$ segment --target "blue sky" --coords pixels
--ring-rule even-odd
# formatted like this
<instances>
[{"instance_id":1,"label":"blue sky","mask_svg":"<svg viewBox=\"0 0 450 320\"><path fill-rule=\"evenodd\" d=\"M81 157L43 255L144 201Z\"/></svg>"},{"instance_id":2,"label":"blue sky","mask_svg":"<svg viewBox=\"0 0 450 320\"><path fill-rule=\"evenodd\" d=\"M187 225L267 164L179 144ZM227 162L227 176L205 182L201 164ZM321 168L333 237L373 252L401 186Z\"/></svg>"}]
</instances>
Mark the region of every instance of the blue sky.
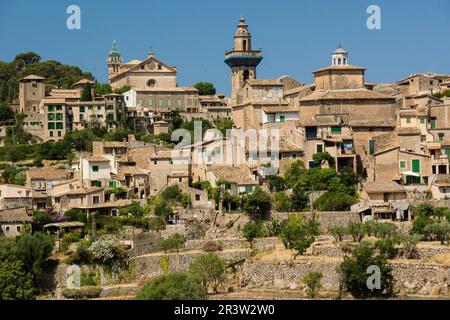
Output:
<instances>
[{"instance_id":1,"label":"blue sky","mask_svg":"<svg viewBox=\"0 0 450 320\"><path fill-rule=\"evenodd\" d=\"M230 87L230 71L223 61L224 52L233 47L233 36L240 14L244 13L252 35L252 46L264 50L264 59L258 68L258 78L274 78L284 75L289 75L303 82L312 82L312 71L330 64L330 54L340 42L350 52L350 64L368 67L367 81L388 82L397 80L411 73L429 71L450 73L450 0L411 1L401 0L309 0L229 0L225 1L209 0L130 0L126 1L110 0L44 0L36 1L16 0L12 1L0 0L0 61L10 61L18 52L33 51L39 53L44 60L55 59L68 64L78 65L84 70L92 72L100 82L107 82L107 71L105 61L113 39L118 41L119 48L125 60L144 59L150 46L157 58L178 68L178 85L189 86L198 81L212 81L219 91L229 95ZM67 30L66 25L66 9L71 3L81 7L81 30ZM366 10L371 3L381 7L382 30L369 30L366 26L367 15Z\"/></svg>"}]
</instances>

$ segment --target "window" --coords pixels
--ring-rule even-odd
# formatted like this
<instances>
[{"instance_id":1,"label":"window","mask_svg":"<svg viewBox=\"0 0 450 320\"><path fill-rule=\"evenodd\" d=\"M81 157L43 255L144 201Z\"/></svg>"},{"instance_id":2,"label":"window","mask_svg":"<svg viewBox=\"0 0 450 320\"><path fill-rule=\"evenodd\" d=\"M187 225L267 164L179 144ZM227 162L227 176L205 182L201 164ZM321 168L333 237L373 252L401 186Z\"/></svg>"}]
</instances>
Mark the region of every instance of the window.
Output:
<instances>
[{"instance_id":1,"label":"window","mask_svg":"<svg viewBox=\"0 0 450 320\"><path fill-rule=\"evenodd\" d=\"M159 99L159 106L162 107L163 105L163 99Z\"/></svg>"},{"instance_id":2,"label":"window","mask_svg":"<svg viewBox=\"0 0 450 320\"><path fill-rule=\"evenodd\" d=\"M316 147L316 153L322 153L323 151L323 144L317 144Z\"/></svg>"},{"instance_id":3,"label":"window","mask_svg":"<svg viewBox=\"0 0 450 320\"><path fill-rule=\"evenodd\" d=\"M61 137L62 135L61 131L58 131L58 137Z\"/></svg>"},{"instance_id":4,"label":"window","mask_svg":"<svg viewBox=\"0 0 450 320\"><path fill-rule=\"evenodd\" d=\"M97 110L101 110L102 108L102 106L97 106Z\"/></svg>"},{"instance_id":5,"label":"window","mask_svg":"<svg viewBox=\"0 0 450 320\"><path fill-rule=\"evenodd\" d=\"M49 112L53 112L54 111L54 107L52 106L48 106L48 110Z\"/></svg>"},{"instance_id":6,"label":"window","mask_svg":"<svg viewBox=\"0 0 450 320\"><path fill-rule=\"evenodd\" d=\"M438 137L439 141L444 141L445 134L443 133L438 133Z\"/></svg>"},{"instance_id":7,"label":"window","mask_svg":"<svg viewBox=\"0 0 450 320\"><path fill-rule=\"evenodd\" d=\"M420 119L420 123L423 124L427 123L426 122L426 118L425 117L421 117Z\"/></svg>"},{"instance_id":8,"label":"window","mask_svg":"<svg viewBox=\"0 0 450 320\"><path fill-rule=\"evenodd\" d=\"M436 127L436 118L434 117L432 118L431 119L431 129L435 129Z\"/></svg>"},{"instance_id":9,"label":"window","mask_svg":"<svg viewBox=\"0 0 450 320\"><path fill-rule=\"evenodd\" d=\"M99 171L99 167L96 165L92 167L93 172L98 172Z\"/></svg>"},{"instance_id":10,"label":"window","mask_svg":"<svg viewBox=\"0 0 450 320\"><path fill-rule=\"evenodd\" d=\"M62 106L56 106L56 110L58 111L62 111Z\"/></svg>"},{"instance_id":11,"label":"window","mask_svg":"<svg viewBox=\"0 0 450 320\"><path fill-rule=\"evenodd\" d=\"M153 106L153 98L149 98L148 100L148 104L149 106Z\"/></svg>"},{"instance_id":12,"label":"window","mask_svg":"<svg viewBox=\"0 0 450 320\"><path fill-rule=\"evenodd\" d=\"M249 74L250 76L249 70L244 70L243 75L243 81L245 81L249 79Z\"/></svg>"},{"instance_id":13,"label":"window","mask_svg":"<svg viewBox=\"0 0 450 320\"><path fill-rule=\"evenodd\" d=\"M169 107L173 106L172 105L172 100L170 99L169 98L167 102Z\"/></svg>"},{"instance_id":14,"label":"window","mask_svg":"<svg viewBox=\"0 0 450 320\"><path fill-rule=\"evenodd\" d=\"M80 112L85 112L85 107L84 106L80 106Z\"/></svg>"},{"instance_id":15,"label":"window","mask_svg":"<svg viewBox=\"0 0 450 320\"><path fill-rule=\"evenodd\" d=\"M401 169L405 169L406 167L406 161L402 160L399 161L399 166Z\"/></svg>"},{"instance_id":16,"label":"window","mask_svg":"<svg viewBox=\"0 0 450 320\"><path fill-rule=\"evenodd\" d=\"M177 179L180 181L178 182L182 182L182 178Z\"/></svg>"},{"instance_id":17,"label":"window","mask_svg":"<svg viewBox=\"0 0 450 320\"><path fill-rule=\"evenodd\" d=\"M50 137L53 137L53 131L50 131L49 134Z\"/></svg>"},{"instance_id":18,"label":"window","mask_svg":"<svg viewBox=\"0 0 450 320\"><path fill-rule=\"evenodd\" d=\"M55 129L55 123L53 122L49 122L48 124L48 128L49 130L54 129Z\"/></svg>"},{"instance_id":19,"label":"window","mask_svg":"<svg viewBox=\"0 0 450 320\"><path fill-rule=\"evenodd\" d=\"M116 186L116 181L109 181L108 185L110 186L108 187L115 188Z\"/></svg>"},{"instance_id":20,"label":"window","mask_svg":"<svg viewBox=\"0 0 450 320\"><path fill-rule=\"evenodd\" d=\"M409 123L407 124L411 123L411 118L410 117L406 117L406 123Z\"/></svg>"},{"instance_id":21,"label":"window","mask_svg":"<svg viewBox=\"0 0 450 320\"><path fill-rule=\"evenodd\" d=\"M253 186L245 186L245 192L247 193L251 193L253 190Z\"/></svg>"},{"instance_id":22,"label":"window","mask_svg":"<svg viewBox=\"0 0 450 320\"><path fill-rule=\"evenodd\" d=\"M48 120L54 120L54 114L52 113L48 113Z\"/></svg>"},{"instance_id":23,"label":"window","mask_svg":"<svg viewBox=\"0 0 450 320\"><path fill-rule=\"evenodd\" d=\"M331 127L331 133L334 134L341 134L342 130L341 131L341 127Z\"/></svg>"},{"instance_id":24,"label":"window","mask_svg":"<svg viewBox=\"0 0 450 320\"><path fill-rule=\"evenodd\" d=\"M195 201L200 201L201 198L199 194L196 194L195 197Z\"/></svg>"},{"instance_id":25,"label":"window","mask_svg":"<svg viewBox=\"0 0 450 320\"><path fill-rule=\"evenodd\" d=\"M63 114L61 113L57 113L56 116L56 120L63 120Z\"/></svg>"},{"instance_id":26,"label":"window","mask_svg":"<svg viewBox=\"0 0 450 320\"><path fill-rule=\"evenodd\" d=\"M180 107L181 107L182 103L182 100L181 99L177 99L177 106Z\"/></svg>"},{"instance_id":27,"label":"window","mask_svg":"<svg viewBox=\"0 0 450 320\"><path fill-rule=\"evenodd\" d=\"M285 123L285 115L280 115L280 121L281 123Z\"/></svg>"},{"instance_id":28,"label":"window","mask_svg":"<svg viewBox=\"0 0 450 320\"><path fill-rule=\"evenodd\" d=\"M308 167L311 168L315 168L315 164L314 160L309 160L308 163Z\"/></svg>"},{"instance_id":29,"label":"window","mask_svg":"<svg viewBox=\"0 0 450 320\"><path fill-rule=\"evenodd\" d=\"M416 159L415 159L413 160L412 161L412 171L415 173L420 173L420 160Z\"/></svg>"},{"instance_id":30,"label":"window","mask_svg":"<svg viewBox=\"0 0 450 320\"><path fill-rule=\"evenodd\" d=\"M94 204L98 204L99 202L99 196L93 196L93 202Z\"/></svg>"},{"instance_id":31,"label":"window","mask_svg":"<svg viewBox=\"0 0 450 320\"><path fill-rule=\"evenodd\" d=\"M61 122L57 122L56 125L56 129L63 129L63 123Z\"/></svg>"},{"instance_id":32,"label":"window","mask_svg":"<svg viewBox=\"0 0 450 320\"><path fill-rule=\"evenodd\" d=\"M421 135L420 138L421 142L425 142L426 140L426 136L425 135Z\"/></svg>"},{"instance_id":33,"label":"window","mask_svg":"<svg viewBox=\"0 0 450 320\"><path fill-rule=\"evenodd\" d=\"M156 87L156 80L152 79L150 79L149 81L148 79L147 86L150 87Z\"/></svg>"}]
</instances>

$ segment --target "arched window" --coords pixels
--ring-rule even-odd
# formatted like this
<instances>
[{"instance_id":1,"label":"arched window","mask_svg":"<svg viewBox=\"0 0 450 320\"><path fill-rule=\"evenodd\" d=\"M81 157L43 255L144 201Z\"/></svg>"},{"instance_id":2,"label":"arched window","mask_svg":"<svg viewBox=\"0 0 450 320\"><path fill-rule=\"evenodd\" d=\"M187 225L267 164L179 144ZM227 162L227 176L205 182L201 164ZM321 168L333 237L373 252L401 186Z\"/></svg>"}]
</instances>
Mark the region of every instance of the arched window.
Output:
<instances>
[{"instance_id":1,"label":"arched window","mask_svg":"<svg viewBox=\"0 0 450 320\"><path fill-rule=\"evenodd\" d=\"M346 58L343 58L343 63L345 66L347 62Z\"/></svg>"},{"instance_id":2,"label":"arched window","mask_svg":"<svg viewBox=\"0 0 450 320\"><path fill-rule=\"evenodd\" d=\"M249 70L244 70L243 75L243 80L245 81L249 79Z\"/></svg>"},{"instance_id":3,"label":"arched window","mask_svg":"<svg viewBox=\"0 0 450 320\"><path fill-rule=\"evenodd\" d=\"M341 58L338 58L338 65L341 65Z\"/></svg>"},{"instance_id":4,"label":"arched window","mask_svg":"<svg viewBox=\"0 0 450 320\"><path fill-rule=\"evenodd\" d=\"M246 51L247 51L247 40L243 40L243 50Z\"/></svg>"}]
</instances>

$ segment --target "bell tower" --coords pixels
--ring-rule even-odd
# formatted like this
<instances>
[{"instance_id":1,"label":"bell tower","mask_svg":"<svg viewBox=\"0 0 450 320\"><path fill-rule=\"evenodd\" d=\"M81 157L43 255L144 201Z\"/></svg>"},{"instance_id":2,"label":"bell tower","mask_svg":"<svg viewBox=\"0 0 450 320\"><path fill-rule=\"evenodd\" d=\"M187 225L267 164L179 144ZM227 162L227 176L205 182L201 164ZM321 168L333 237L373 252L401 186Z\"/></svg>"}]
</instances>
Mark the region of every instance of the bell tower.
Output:
<instances>
[{"instance_id":1,"label":"bell tower","mask_svg":"<svg viewBox=\"0 0 450 320\"><path fill-rule=\"evenodd\" d=\"M337 48L332 54L332 66L348 65L348 52L339 44Z\"/></svg>"},{"instance_id":2,"label":"bell tower","mask_svg":"<svg viewBox=\"0 0 450 320\"><path fill-rule=\"evenodd\" d=\"M112 48L109 54L107 62L108 66L108 80L112 80L110 79L119 73L119 71L120 67L122 63L122 58L119 49L118 49L116 41L114 39Z\"/></svg>"},{"instance_id":3,"label":"bell tower","mask_svg":"<svg viewBox=\"0 0 450 320\"><path fill-rule=\"evenodd\" d=\"M231 101L232 105L236 105L240 103L238 98L238 94L246 80L256 79L256 68L259 63L263 59L261 50L252 50L251 45L251 35L248 30L248 26L245 21L244 17L241 16L234 37L234 48L231 50L225 53L225 63L231 68L232 76L232 86Z\"/></svg>"}]
</instances>

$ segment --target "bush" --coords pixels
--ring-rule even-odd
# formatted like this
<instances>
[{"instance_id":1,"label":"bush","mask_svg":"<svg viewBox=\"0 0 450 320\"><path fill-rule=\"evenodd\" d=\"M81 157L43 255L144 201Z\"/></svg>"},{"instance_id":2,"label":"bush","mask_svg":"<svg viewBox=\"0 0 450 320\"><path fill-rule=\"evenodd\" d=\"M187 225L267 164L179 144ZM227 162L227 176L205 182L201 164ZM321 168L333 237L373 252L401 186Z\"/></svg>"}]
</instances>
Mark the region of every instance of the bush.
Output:
<instances>
[{"instance_id":1,"label":"bush","mask_svg":"<svg viewBox=\"0 0 450 320\"><path fill-rule=\"evenodd\" d=\"M347 226L347 231L349 235L351 235L355 243L356 242L361 242L362 238L363 239L365 232L364 228L362 223L356 222L350 222Z\"/></svg>"},{"instance_id":2,"label":"bush","mask_svg":"<svg viewBox=\"0 0 450 320\"><path fill-rule=\"evenodd\" d=\"M89 250L92 256L94 262L106 265L110 265L117 261L122 262L124 259L126 254L115 239L111 237L104 237L100 238L91 244Z\"/></svg>"},{"instance_id":3,"label":"bush","mask_svg":"<svg viewBox=\"0 0 450 320\"><path fill-rule=\"evenodd\" d=\"M77 222L87 223L87 215L80 210L72 209L65 211L64 216L66 217L67 221L79 221Z\"/></svg>"},{"instance_id":4,"label":"bush","mask_svg":"<svg viewBox=\"0 0 450 320\"><path fill-rule=\"evenodd\" d=\"M324 275L320 272L314 272L312 271L305 275L304 279L303 277L303 282L306 284L307 288L307 293L308 297L313 298L317 297L317 291L322 287L321 280L323 276Z\"/></svg>"},{"instance_id":5,"label":"bush","mask_svg":"<svg viewBox=\"0 0 450 320\"><path fill-rule=\"evenodd\" d=\"M159 231L161 230L165 230L166 226L165 221L163 218L159 217L155 217L153 218L149 218L148 221L147 226L149 230Z\"/></svg>"},{"instance_id":6,"label":"bush","mask_svg":"<svg viewBox=\"0 0 450 320\"><path fill-rule=\"evenodd\" d=\"M223 249L222 244L218 242L211 241L207 241L203 246L203 251L207 252L211 252L222 251Z\"/></svg>"},{"instance_id":7,"label":"bush","mask_svg":"<svg viewBox=\"0 0 450 320\"><path fill-rule=\"evenodd\" d=\"M177 234L176 234L160 241L160 245L166 254L168 250L172 249L176 249L177 252L179 252L179 248L183 246L185 244L186 240L183 235Z\"/></svg>"},{"instance_id":8,"label":"bush","mask_svg":"<svg viewBox=\"0 0 450 320\"><path fill-rule=\"evenodd\" d=\"M346 193L340 192L331 192L329 191L320 196L315 202L314 205L315 208L320 211L346 211L350 210L351 205L352 205L356 202L356 198Z\"/></svg>"},{"instance_id":9,"label":"bush","mask_svg":"<svg viewBox=\"0 0 450 320\"><path fill-rule=\"evenodd\" d=\"M260 221L248 221L244 226L242 230L242 233L244 237L250 244L251 250L253 247L253 241L255 238L262 237L264 234L264 227L262 222Z\"/></svg>"},{"instance_id":10,"label":"bush","mask_svg":"<svg viewBox=\"0 0 450 320\"><path fill-rule=\"evenodd\" d=\"M329 228L328 232L332 235L336 242L341 242L343 238L347 233L347 229L344 227L340 226L337 226Z\"/></svg>"},{"instance_id":11,"label":"bush","mask_svg":"<svg viewBox=\"0 0 450 320\"><path fill-rule=\"evenodd\" d=\"M49 258L54 246L54 242L53 238L49 235L39 232L33 235L26 233L18 238L16 244L16 250L18 258L23 262L24 267L25 271L33 274L38 277L41 275L42 269L48 258Z\"/></svg>"},{"instance_id":12,"label":"bush","mask_svg":"<svg viewBox=\"0 0 450 320\"><path fill-rule=\"evenodd\" d=\"M170 259L166 256L162 256L161 258L160 256L159 263L160 267L164 274L168 274L170 265Z\"/></svg>"},{"instance_id":13,"label":"bush","mask_svg":"<svg viewBox=\"0 0 450 320\"><path fill-rule=\"evenodd\" d=\"M52 222L52 218L47 212L39 211L34 211L33 214L32 223L32 227L34 232L39 231L43 231L43 226Z\"/></svg>"},{"instance_id":14,"label":"bush","mask_svg":"<svg viewBox=\"0 0 450 320\"><path fill-rule=\"evenodd\" d=\"M62 291L62 294L65 298L70 299L88 299L97 298L100 296L102 289L99 287L81 287L83 288L75 289L69 289L67 288Z\"/></svg>"},{"instance_id":15,"label":"bush","mask_svg":"<svg viewBox=\"0 0 450 320\"><path fill-rule=\"evenodd\" d=\"M408 259L415 258L417 255L417 245L422 238L422 235L412 234L407 234L400 237L400 241L402 245L403 249L403 253L406 258Z\"/></svg>"},{"instance_id":16,"label":"bush","mask_svg":"<svg viewBox=\"0 0 450 320\"><path fill-rule=\"evenodd\" d=\"M213 253L208 253L199 256L192 260L189 266L189 271L195 275L201 278L204 285L206 290L210 284L212 285L215 292L217 292L217 288L225 279L225 263L223 259Z\"/></svg>"},{"instance_id":17,"label":"bush","mask_svg":"<svg viewBox=\"0 0 450 320\"><path fill-rule=\"evenodd\" d=\"M281 234L281 238L284 245L287 249L292 249L297 251L296 256L295 254L294 259L299 255L301 255L313 244L315 240L315 236L319 234L319 226L317 222L313 220L309 220L305 222L303 217L297 214L293 214L289 216L288 221Z\"/></svg>"},{"instance_id":18,"label":"bush","mask_svg":"<svg viewBox=\"0 0 450 320\"><path fill-rule=\"evenodd\" d=\"M271 222L267 225L266 226L266 232L268 237L279 236L282 232L284 228L287 223L287 220L279 220L275 218L272 218Z\"/></svg>"},{"instance_id":19,"label":"bush","mask_svg":"<svg viewBox=\"0 0 450 320\"><path fill-rule=\"evenodd\" d=\"M387 238L385 239L380 239L375 242L375 247L379 250L381 254L385 255L388 258L394 258L397 252L397 250L395 246L398 242L398 240L394 238Z\"/></svg>"},{"instance_id":20,"label":"bush","mask_svg":"<svg viewBox=\"0 0 450 320\"><path fill-rule=\"evenodd\" d=\"M202 300L206 298L206 291L201 278L190 273L184 272L172 273L156 277L142 287L142 289L137 293L136 298L138 300Z\"/></svg>"},{"instance_id":21,"label":"bush","mask_svg":"<svg viewBox=\"0 0 450 320\"><path fill-rule=\"evenodd\" d=\"M383 239L396 236L397 232L397 227L395 224L391 223L377 223L376 226L376 236L379 238L383 238Z\"/></svg>"},{"instance_id":22,"label":"bush","mask_svg":"<svg viewBox=\"0 0 450 320\"><path fill-rule=\"evenodd\" d=\"M362 299L376 297L389 297L393 295L393 290L394 280L392 274L392 268L387 265L387 261L385 255L377 252L375 245L368 242L362 242L357 248L353 250L351 257L345 256L343 261L338 268L341 275L342 284L345 290L351 293L354 297ZM368 281L371 274L367 273L370 266L377 266L380 270L380 288L369 289L368 285Z\"/></svg>"},{"instance_id":23,"label":"bush","mask_svg":"<svg viewBox=\"0 0 450 320\"><path fill-rule=\"evenodd\" d=\"M66 262L66 263L70 265L73 264L89 264L91 263L93 258L90 249L89 251L90 243L87 241L83 241L78 244L78 245L76 250L69 257Z\"/></svg>"},{"instance_id":24,"label":"bush","mask_svg":"<svg viewBox=\"0 0 450 320\"><path fill-rule=\"evenodd\" d=\"M444 222L435 222L431 224L429 224L425 226L424 231L425 235L432 235L443 244L444 244L446 240L448 244L450 236L450 224L446 221L442 221Z\"/></svg>"},{"instance_id":25,"label":"bush","mask_svg":"<svg viewBox=\"0 0 450 320\"><path fill-rule=\"evenodd\" d=\"M34 283L32 274L28 273L24 270L24 266L22 262L18 260L11 261L0 261L0 300L30 300L35 298L37 291L34 286Z\"/></svg>"},{"instance_id":26,"label":"bush","mask_svg":"<svg viewBox=\"0 0 450 320\"><path fill-rule=\"evenodd\" d=\"M255 190L244 198L244 209L247 213L256 217L257 218L262 218L266 216L270 211L272 207L272 200L270 195L259 187L256 187Z\"/></svg>"}]
</instances>

